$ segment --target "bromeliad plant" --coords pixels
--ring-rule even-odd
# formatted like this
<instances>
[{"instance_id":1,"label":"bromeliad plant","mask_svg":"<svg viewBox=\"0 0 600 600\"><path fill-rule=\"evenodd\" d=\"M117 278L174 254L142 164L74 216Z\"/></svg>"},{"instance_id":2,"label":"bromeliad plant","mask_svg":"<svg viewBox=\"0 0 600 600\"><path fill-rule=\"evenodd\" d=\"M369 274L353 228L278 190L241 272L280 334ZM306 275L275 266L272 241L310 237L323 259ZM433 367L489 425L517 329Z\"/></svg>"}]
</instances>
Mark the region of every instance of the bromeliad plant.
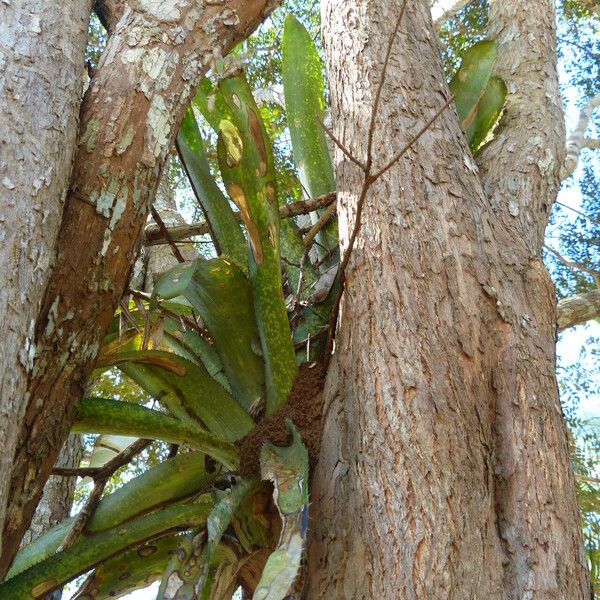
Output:
<instances>
[{"instance_id":1,"label":"bromeliad plant","mask_svg":"<svg viewBox=\"0 0 600 600\"><path fill-rule=\"evenodd\" d=\"M336 224L333 210L315 216L314 225L304 238L293 220L282 223L272 145L250 87L242 73L203 82L176 138L179 155L206 219L217 256L181 264L160 277L151 296L132 291L134 299L120 307L98 358L96 375L115 368L138 384L156 403L152 407L113 398L89 397L81 403L73 432L102 434L86 473L96 484L80 515L64 521L20 551L0 591L0 598L39 598L86 572L87 576L75 598L111 599L160 579L159 598L212 599L230 598L241 582L257 599L280 600L287 596L300 566L308 522L308 454L292 421L286 421L291 441L287 449L265 443L260 454L260 473L241 475L239 442L265 416L284 408L296 376L298 363L318 357L339 286L332 276L339 261ZM320 60L309 34L293 16L286 18L282 43L285 102L293 155L304 191L312 198L336 191L324 127L324 87ZM451 86L463 126L473 151L482 143L500 112L506 91L502 82L490 76L495 53L494 42L482 42L469 50ZM170 457L101 498L111 472L153 440L171 444ZM217 137L216 151L222 187L212 174L197 118L200 112ZM270 486L278 517L269 508ZM112 456L102 458L107 445L115 448ZM259 578L243 577L244 570L261 574ZM242 224L238 220L229 199L237 206ZM312 253L309 239L319 246Z\"/></svg>"}]
</instances>

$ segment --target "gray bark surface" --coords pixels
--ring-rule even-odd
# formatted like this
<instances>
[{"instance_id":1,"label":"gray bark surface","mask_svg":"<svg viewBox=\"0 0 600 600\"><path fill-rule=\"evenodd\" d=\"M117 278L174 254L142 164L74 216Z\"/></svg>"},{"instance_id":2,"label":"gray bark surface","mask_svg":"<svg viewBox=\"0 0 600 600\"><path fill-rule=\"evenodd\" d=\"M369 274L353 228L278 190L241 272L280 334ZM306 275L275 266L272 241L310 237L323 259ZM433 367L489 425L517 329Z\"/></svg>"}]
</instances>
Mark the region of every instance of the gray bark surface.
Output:
<instances>
[{"instance_id":1,"label":"gray bark surface","mask_svg":"<svg viewBox=\"0 0 600 600\"><path fill-rule=\"evenodd\" d=\"M24 398L28 401L23 420L17 421L18 429L0 559L0 576L7 571L31 518L61 446L67 436L79 402L85 391L102 340L128 282L146 220L168 152L199 80L216 59L248 35L276 6L277 0L233 1L203 4L192 0L132 0L117 22L81 106L81 121L70 186L56 248L57 259L39 312L35 320L35 360Z\"/></svg>"},{"instance_id":2,"label":"gray bark surface","mask_svg":"<svg viewBox=\"0 0 600 600\"><path fill-rule=\"evenodd\" d=\"M35 512L29 528L22 541L22 545L27 545L70 515L70 511L73 503L76 479L75 477L65 477L52 475L45 484L42 496ZM75 468L79 466L83 453L83 448L80 434L71 434L65 442L56 463L56 467Z\"/></svg>"},{"instance_id":3,"label":"gray bark surface","mask_svg":"<svg viewBox=\"0 0 600 600\"><path fill-rule=\"evenodd\" d=\"M506 128L480 177L453 110L447 110L401 161L372 186L364 206L362 224L350 261L335 348L326 383L323 443L313 482L306 599L383 599L584 599L589 595L579 518L554 372L555 293L539 257L548 208L555 196L564 140L553 53L553 6L549 0L524 3L503 2L503 15L493 11L510 54L498 65L510 91ZM400 9L395 1L326 0L321 7L335 134L355 156L365 162L370 115L387 45ZM438 55L428 1L409 2L388 68L373 140L375 171L397 153L449 97ZM336 155L341 246L347 247L364 174L339 151ZM517 184L521 219L513 219L510 192ZM535 79L529 87L523 87L525 76Z\"/></svg>"},{"instance_id":4,"label":"gray bark surface","mask_svg":"<svg viewBox=\"0 0 600 600\"><path fill-rule=\"evenodd\" d=\"M35 350L34 327L53 264L54 250L70 176L84 77L84 52L92 0L66 0L58 5L47 0L4 0L0 5L0 263L0 337L4 344L0 356L0 438L2 445L0 456L0 523L4 519L14 451L19 428L27 402L27 378L31 372Z\"/></svg>"}]
</instances>

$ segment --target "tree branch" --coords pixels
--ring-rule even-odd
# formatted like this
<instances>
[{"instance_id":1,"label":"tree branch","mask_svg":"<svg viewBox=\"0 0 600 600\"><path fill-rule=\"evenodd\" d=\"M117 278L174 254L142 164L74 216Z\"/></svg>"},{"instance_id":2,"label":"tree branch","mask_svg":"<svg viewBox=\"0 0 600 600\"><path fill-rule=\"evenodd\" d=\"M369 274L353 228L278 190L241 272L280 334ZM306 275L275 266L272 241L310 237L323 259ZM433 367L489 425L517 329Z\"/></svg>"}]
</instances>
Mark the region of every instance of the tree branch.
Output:
<instances>
[{"instance_id":1,"label":"tree branch","mask_svg":"<svg viewBox=\"0 0 600 600\"><path fill-rule=\"evenodd\" d=\"M558 302L557 311L557 321L558 331L563 331L568 328L575 326L600 317L600 288L586 293L562 299Z\"/></svg>"},{"instance_id":2,"label":"tree branch","mask_svg":"<svg viewBox=\"0 0 600 600\"><path fill-rule=\"evenodd\" d=\"M103 466L95 469L56 469L52 472L57 475L76 476L91 476L95 482L93 489L57 551L63 551L69 548L77 540L102 497L103 492L109 479L117 470L130 462L134 457L145 449L151 444L151 440L145 439L138 439Z\"/></svg>"},{"instance_id":3,"label":"tree branch","mask_svg":"<svg viewBox=\"0 0 600 600\"><path fill-rule=\"evenodd\" d=\"M572 175L576 168L579 161L580 152L582 147L599 147L594 145L587 146L584 137L590 119L593 112L600 104L600 93L592 97L581 111L577 125L567 140L566 147L566 157L561 172L561 180L564 181ZM598 142L595 140L589 140L592 144Z\"/></svg>"},{"instance_id":4,"label":"tree branch","mask_svg":"<svg viewBox=\"0 0 600 600\"><path fill-rule=\"evenodd\" d=\"M435 29L437 30L442 26L445 21L455 15L459 11L469 4L472 0L453 0L449 6L444 7L444 3L439 1L434 4L431 11Z\"/></svg>"},{"instance_id":5,"label":"tree branch","mask_svg":"<svg viewBox=\"0 0 600 600\"><path fill-rule=\"evenodd\" d=\"M158 226L160 232L169 245L173 254L180 264L186 261L182 255L179 249L175 243L168 230L160 215L153 205L151 208L151 213L154 220Z\"/></svg>"},{"instance_id":6,"label":"tree branch","mask_svg":"<svg viewBox=\"0 0 600 600\"><path fill-rule=\"evenodd\" d=\"M312 212L320 208L330 205L335 201L337 197L335 191L319 197L305 200L301 200L279 207L280 218L284 219ZM204 221L200 222L167 228L167 231L172 241L179 241L187 239L193 236L208 234L209 230L208 224ZM152 245L169 243L158 227L152 226L146 229L145 236L145 245L151 246ZM235 216L238 222L243 222L240 212L234 212Z\"/></svg>"},{"instance_id":7,"label":"tree branch","mask_svg":"<svg viewBox=\"0 0 600 600\"><path fill-rule=\"evenodd\" d=\"M549 252L562 264L567 267L579 270L591 276L594 280L596 285L600 288L600 272L589 268L582 264L577 262L571 261L562 256L559 252L555 250L546 244L544 244L544 248Z\"/></svg>"},{"instance_id":8,"label":"tree branch","mask_svg":"<svg viewBox=\"0 0 600 600\"><path fill-rule=\"evenodd\" d=\"M582 147L593 149L600 149L600 139L595 139L585 138L582 143Z\"/></svg>"}]
</instances>

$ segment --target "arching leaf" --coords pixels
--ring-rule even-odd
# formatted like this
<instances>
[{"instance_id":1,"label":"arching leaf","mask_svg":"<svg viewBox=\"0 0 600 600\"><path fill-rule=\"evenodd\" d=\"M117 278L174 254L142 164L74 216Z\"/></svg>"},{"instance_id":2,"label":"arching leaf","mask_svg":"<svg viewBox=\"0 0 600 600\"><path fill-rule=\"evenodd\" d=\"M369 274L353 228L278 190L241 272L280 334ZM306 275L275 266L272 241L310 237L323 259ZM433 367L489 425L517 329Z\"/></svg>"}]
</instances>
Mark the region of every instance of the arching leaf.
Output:
<instances>
[{"instance_id":1,"label":"arching leaf","mask_svg":"<svg viewBox=\"0 0 600 600\"><path fill-rule=\"evenodd\" d=\"M186 444L211 456L230 469L235 470L239 462L239 453L236 446L188 422L183 422L164 413L131 403L108 399L94 398L86 398L80 405L77 416L72 428L72 432L109 434L161 440L171 443Z\"/></svg>"},{"instance_id":2,"label":"arching leaf","mask_svg":"<svg viewBox=\"0 0 600 600\"><path fill-rule=\"evenodd\" d=\"M233 395L248 410L259 403L264 395L264 363L258 351L259 339L249 282L239 268L226 259L220 258L208 260L200 258L189 264L177 266L166 273L154 288L158 297L169 299L178 296L184 296L197 310L209 333L219 355Z\"/></svg>"},{"instance_id":3,"label":"arching leaf","mask_svg":"<svg viewBox=\"0 0 600 600\"><path fill-rule=\"evenodd\" d=\"M247 260L246 243L241 228L235 217L228 200L216 183L212 175L204 150L203 143L200 132L191 107L186 114L177 137L177 148L193 189L207 219L219 253L227 257L247 272Z\"/></svg>"}]
</instances>

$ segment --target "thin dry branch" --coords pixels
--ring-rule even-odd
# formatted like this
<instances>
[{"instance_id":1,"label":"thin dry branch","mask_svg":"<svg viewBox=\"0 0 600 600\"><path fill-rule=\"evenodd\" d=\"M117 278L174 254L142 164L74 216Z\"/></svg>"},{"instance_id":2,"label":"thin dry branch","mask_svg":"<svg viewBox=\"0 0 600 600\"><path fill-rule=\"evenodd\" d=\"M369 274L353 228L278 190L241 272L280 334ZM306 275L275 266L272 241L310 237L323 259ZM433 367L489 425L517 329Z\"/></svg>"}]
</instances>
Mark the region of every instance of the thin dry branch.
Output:
<instances>
[{"instance_id":1,"label":"thin dry branch","mask_svg":"<svg viewBox=\"0 0 600 600\"><path fill-rule=\"evenodd\" d=\"M329 205L335 201L337 196L335 191L315 198L301 200L285 205L281 206L279 210L281 219L289 218L309 213ZM189 239L191 237L210 233L207 221L200 222L167 228L168 233L171 239L175 242ZM158 227L149 227L145 233L145 245L149 246L168 243L167 239ZM235 217L238 222L242 223L242 218L240 212L235 212Z\"/></svg>"},{"instance_id":2,"label":"thin dry branch","mask_svg":"<svg viewBox=\"0 0 600 600\"><path fill-rule=\"evenodd\" d=\"M582 147L593 149L600 149L600 139L597 139L585 138L582 143Z\"/></svg>"},{"instance_id":3,"label":"thin dry branch","mask_svg":"<svg viewBox=\"0 0 600 600\"><path fill-rule=\"evenodd\" d=\"M345 285L346 270L361 226L363 209L369 189L374 182L397 163L401 158L431 126L450 104L453 98L448 99L444 105L397 155L382 168L372 175L371 171L373 162L372 157L372 148L380 99L394 42L397 36L408 0L404 0L393 31L390 37L383 63L381 77L377 87L372 108L368 134L367 155L363 170L364 178L363 185L357 201L355 221L348 243L338 270L339 284L339 290L333 307L325 352L325 363L329 361L333 347L333 340L338 317L340 304ZM357 165L361 161L354 160Z\"/></svg>"},{"instance_id":4,"label":"thin dry branch","mask_svg":"<svg viewBox=\"0 0 600 600\"><path fill-rule=\"evenodd\" d=\"M151 440L145 439L138 439L115 457L99 468L75 468L71 469L65 468L55 468L52 474L66 476L78 476L82 477L89 476L94 480L94 487L82 508L57 551L59 552L68 549L79 537L97 506L101 498L106 485L110 477L120 468L126 465L138 454L150 445Z\"/></svg>"},{"instance_id":5,"label":"thin dry branch","mask_svg":"<svg viewBox=\"0 0 600 600\"><path fill-rule=\"evenodd\" d=\"M171 249L173 254L180 264L186 261L182 255L179 249L172 238L167 228L160 215L154 206L151 206L151 212L152 216L158 227L162 235L165 239L169 245Z\"/></svg>"},{"instance_id":6,"label":"thin dry branch","mask_svg":"<svg viewBox=\"0 0 600 600\"><path fill-rule=\"evenodd\" d=\"M579 210L561 202L557 200L556 199L555 203L565 208L582 216L591 222L598 224L600 224L600 220L597 219Z\"/></svg>"},{"instance_id":7,"label":"thin dry branch","mask_svg":"<svg viewBox=\"0 0 600 600\"><path fill-rule=\"evenodd\" d=\"M591 269L580 263L575 262L569 260L564 257L557 251L552 248L546 244L544 244L544 248L554 256L559 262L565 266L578 270L587 274L591 276L594 280L596 286L600 287L600 271L595 270Z\"/></svg>"},{"instance_id":8,"label":"thin dry branch","mask_svg":"<svg viewBox=\"0 0 600 600\"><path fill-rule=\"evenodd\" d=\"M306 249L311 246L314 239L318 233L328 222L336 212L337 206L335 203L332 203L322 214L310 229L305 236L303 242Z\"/></svg>"}]
</instances>

